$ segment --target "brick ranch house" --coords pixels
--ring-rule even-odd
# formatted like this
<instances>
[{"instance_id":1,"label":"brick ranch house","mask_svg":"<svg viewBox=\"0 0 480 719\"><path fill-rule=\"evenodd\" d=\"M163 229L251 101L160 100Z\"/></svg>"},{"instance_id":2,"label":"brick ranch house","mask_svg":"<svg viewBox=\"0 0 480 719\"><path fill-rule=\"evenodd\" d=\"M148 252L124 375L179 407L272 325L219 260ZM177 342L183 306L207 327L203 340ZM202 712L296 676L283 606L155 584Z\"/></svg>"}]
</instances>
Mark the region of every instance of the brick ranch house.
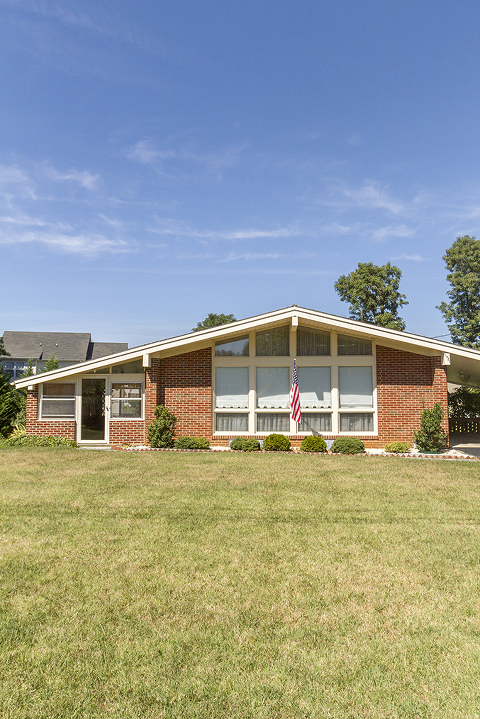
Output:
<instances>
[{"instance_id":1,"label":"brick ranch house","mask_svg":"<svg viewBox=\"0 0 480 719\"><path fill-rule=\"evenodd\" d=\"M480 387L480 352L432 339L339 317L294 306L224 325L148 344L16 381L16 388L27 388L27 434L64 436L88 445L144 444L156 405L163 404L178 417L177 436L206 436L213 445L225 445L235 436L263 437L272 432L287 434L296 447L307 434L319 434L328 439L344 435L359 436L368 447L383 447L388 441L412 441L423 407L439 402L445 410L444 429L448 432L447 403L447 381ZM294 357L297 363L303 422L297 425L289 416L289 395Z\"/></svg>"}]
</instances>

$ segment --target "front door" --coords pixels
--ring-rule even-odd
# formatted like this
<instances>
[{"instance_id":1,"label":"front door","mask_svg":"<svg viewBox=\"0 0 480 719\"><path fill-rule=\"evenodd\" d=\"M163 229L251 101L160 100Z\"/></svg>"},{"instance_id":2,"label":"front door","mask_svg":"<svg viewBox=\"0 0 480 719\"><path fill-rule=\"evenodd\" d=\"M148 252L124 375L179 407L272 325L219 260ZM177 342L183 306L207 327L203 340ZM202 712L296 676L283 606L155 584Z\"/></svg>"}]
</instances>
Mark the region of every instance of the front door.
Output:
<instances>
[{"instance_id":1,"label":"front door","mask_svg":"<svg viewBox=\"0 0 480 719\"><path fill-rule=\"evenodd\" d=\"M81 416L81 433L80 437L81 441L102 442L106 441L106 425L105 400L106 380L103 378L83 378L82 383Z\"/></svg>"}]
</instances>

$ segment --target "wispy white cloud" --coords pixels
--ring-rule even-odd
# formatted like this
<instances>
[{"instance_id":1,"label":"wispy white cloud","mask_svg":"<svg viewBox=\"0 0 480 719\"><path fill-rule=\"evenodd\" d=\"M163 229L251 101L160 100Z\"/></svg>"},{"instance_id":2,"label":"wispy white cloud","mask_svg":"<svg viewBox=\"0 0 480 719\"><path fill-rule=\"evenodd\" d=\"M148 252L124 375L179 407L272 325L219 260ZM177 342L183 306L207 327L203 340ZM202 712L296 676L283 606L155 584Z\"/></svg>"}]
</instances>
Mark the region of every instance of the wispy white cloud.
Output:
<instances>
[{"instance_id":1,"label":"wispy white cloud","mask_svg":"<svg viewBox=\"0 0 480 719\"><path fill-rule=\"evenodd\" d=\"M63 252L89 256L103 252L114 252L114 253L131 251L124 241L118 240L114 240L98 234L86 235L87 234L71 235L63 233L47 232L27 232L12 234L5 234L0 231L0 244L7 245L32 244L40 244Z\"/></svg>"},{"instance_id":2,"label":"wispy white cloud","mask_svg":"<svg viewBox=\"0 0 480 719\"><path fill-rule=\"evenodd\" d=\"M390 258L394 261L402 260L413 261L421 262L427 260L421 256L417 254L407 255L409 254L401 254L401 255Z\"/></svg>"},{"instance_id":3,"label":"wispy white cloud","mask_svg":"<svg viewBox=\"0 0 480 719\"><path fill-rule=\"evenodd\" d=\"M93 174L85 170L81 170L71 169L65 172L59 171L50 165L45 163L44 170L46 176L55 181L61 182L62 181L72 181L89 190L95 190L98 184L99 176L98 174Z\"/></svg>"},{"instance_id":4,"label":"wispy white cloud","mask_svg":"<svg viewBox=\"0 0 480 719\"><path fill-rule=\"evenodd\" d=\"M389 191L378 182L369 181L360 187L356 188L350 188L344 187L342 191L343 196L348 200L350 200L360 208L373 209L385 209L396 215L405 209L403 204L391 197Z\"/></svg>"},{"instance_id":5,"label":"wispy white cloud","mask_svg":"<svg viewBox=\"0 0 480 719\"><path fill-rule=\"evenodd\" d=\"M194 179L204 175L220 178L222 171L232 167L238 163L243 148L239 146L228 147L217 152L199 152L196 148L184 147L163 149L156 146L152 139L146 139L138 142L124 151L124 155L130 160L144 164L149 165L163 176L178 179Z\"/></svg>"},{"instance_id":6,"label":"wispy white cloud","mask_svg":"<svg viewBox=\"0 0 480 719\"><path fill-rule=\"evenodd\" d=\"M164 151L156 149L151 140L147 139L138 142L133 146L127 149L125 153L127 158L145 164L157 164L159 161L176 156L176 153L170 150Z\"/></svg>"},{"instance_id":7,"label":"wispy white cloud","mask_svg":"<svg viewBox=\"0 0 480 719\"><path fill-rule=\"evenodd\" d=\"M36 199L35 186L28 173L16 165L10 165L0 164L0 192L4 199L9 203L16 196L24 198Z\"/></svg>"},{"instance_id":8,"label":"wispy white cloud","mask_svg":"<svg viewBox=\"0 0 480 719\"><path fill-rule=\"evenodd\" d=\"M237 230L214 230L200 231L190 227L182 222L174 221L166 221L159 226L147 228L150 232L161 235L169 235L179 237L185 237L202 239L215 241L216 240L244 240L287 237L293 237L301 234L298 229L290 227L277 228L268 230L253 228L248 228Z\"/></svg>"},{"instance_id":9,"label":"wispy white cloud","mask_svg":"<svg viewBox=\"0 0 480 719\"><path fill-rule=\"evenodd\" d=\"M0 216L0 223L10 224L24 226L44 226L48 223L38 218L34 218L23 215L24 216Z\"/></svg>"},{"instance_id":10,"label":"wispy white cloud","mask_svg":"<svg viewBox=\"0 0 480 719\"><path fill-rule=\"evenodd\" d=\"M227 257L221 259L217 261L220 263L224 263L236 261L241 260L248 261L252 261L262 259L279 259L285 256L278 253L242 253L240 254L231 252Z\"/></svg>"},{"instance_id":11,"label":"wispy white cloud","mask_svg":"<svg viewBox=\"0 0 480 719\"><path fill-rule=\"evenodd\" d=\"M373 233L373 237L375 241L380 242L384 240L389 237L409 237L416 233L414 229L403 224L396 226L387 226L376 229Z\"/></svg>"}]
</instances>

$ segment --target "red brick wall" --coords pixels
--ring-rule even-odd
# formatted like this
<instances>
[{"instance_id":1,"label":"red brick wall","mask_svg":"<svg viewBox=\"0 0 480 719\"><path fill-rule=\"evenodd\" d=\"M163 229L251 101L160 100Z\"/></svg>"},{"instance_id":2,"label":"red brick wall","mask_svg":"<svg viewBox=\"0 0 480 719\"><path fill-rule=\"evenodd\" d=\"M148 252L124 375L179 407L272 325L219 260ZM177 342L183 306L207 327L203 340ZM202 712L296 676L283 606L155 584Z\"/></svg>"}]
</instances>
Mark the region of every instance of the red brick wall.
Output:
<instances>
[{"instance_id":1,"label":"red brick wall","mask_svg":"<svg viewBox=\"0 0 480 719\"><path fill-rule=\"evenodd\" d=\"M76 424L74 420L57 421L49 420L38 420L38 386L35 386L33 390L27 390L26 430L28 434L40 436L57 436L75 440Z\"/></svg>"},{"instance_id":2,"label":"red brick wall","mask_svg":"<svg viewBox=\"0 0 480 719\"><path fill-rule=\"evenodd\" d=\"M113 445L134 444L143 444L145 440L145 422L141 420L110 420L109 427L109 443Z\"/></svg>"},{"instance_id":3,"label":"red brick wall","mask_svg":"<svg viewBox=\"0 0 480 719\"><path fill-rule=\"evenodd\" d=\"M379 445L381 446L390 441L399 441L412 442L414 431L418 430L424 401L426 408L430 408L438 401L444 409L443 428L448 436L448 422L447 379L439 357L430 357L393 349L377 345L376 355L377 377L377 400L379 431Z\"/></svg>"},{"instance_id":4,"label":"red brick wall","mask_svg":"<svg viewBox=\"0 0 480 719\"><path fill-rule=\"evenodd\" d=\"M152 359L152 366L146 372L146 382L145 415L147 428L153 417L154 407L158 404L164 405L179 418L176 432L177 436L202 436L210 438L212 431L212 350L207 348L164 359ZM155 383L157 387L155 392Z\"/></svg>"}]
</instances>

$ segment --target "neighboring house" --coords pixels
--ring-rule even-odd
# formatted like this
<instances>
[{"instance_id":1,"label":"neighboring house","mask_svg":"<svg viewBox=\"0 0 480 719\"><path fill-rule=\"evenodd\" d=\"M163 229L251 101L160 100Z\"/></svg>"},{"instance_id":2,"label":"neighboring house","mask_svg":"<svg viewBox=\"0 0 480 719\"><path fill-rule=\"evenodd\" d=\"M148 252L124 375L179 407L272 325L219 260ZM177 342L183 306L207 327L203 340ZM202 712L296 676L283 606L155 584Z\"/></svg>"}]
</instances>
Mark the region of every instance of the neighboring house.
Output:
<instances>
[{"instance_id":1,"label":"neighboring house","mask_svg":"<svg viewBox=\"0 0 480 719\"><path fill-rule=\"evenodd\" d=\"M52 357L56 357L59 362L59 367L63 367L98 358L107 355L122 351L128 348L128 343L116 343L92 342L90 333L5 331L3 335L4 347L10 356L0 358L0 363L9 377L13 380L20 378L26 369L29 359L33 359L33 369L34 375L42 371L47 360Z\"/></svg>"},{"instance_id":2,"label":"neighboring house","mask_svg":"<svg viewBox=\"0 0 480 719\"><path fill-rule=\"evenodd\" d=\"M28 388L27 433L64 436L89 444L145 443L156 405L163 404L178 417L177 435L208 437L213 445L225 445L235 436L263 437L272 432L287 434L296 447L307 434L319 434L328 439L341 435L360 436L368 447L383 447L387 441L412 441L423 408L439 402L445 410L444 429L448 432L447 403L447 380L480 387L480 352L452 344L294 306L216 327L113 353L107 356L18 381L15 386ZM303 422L297 425L290 417L289 395L294 357L297 363Z\"/></svg>"}]
</instances>

